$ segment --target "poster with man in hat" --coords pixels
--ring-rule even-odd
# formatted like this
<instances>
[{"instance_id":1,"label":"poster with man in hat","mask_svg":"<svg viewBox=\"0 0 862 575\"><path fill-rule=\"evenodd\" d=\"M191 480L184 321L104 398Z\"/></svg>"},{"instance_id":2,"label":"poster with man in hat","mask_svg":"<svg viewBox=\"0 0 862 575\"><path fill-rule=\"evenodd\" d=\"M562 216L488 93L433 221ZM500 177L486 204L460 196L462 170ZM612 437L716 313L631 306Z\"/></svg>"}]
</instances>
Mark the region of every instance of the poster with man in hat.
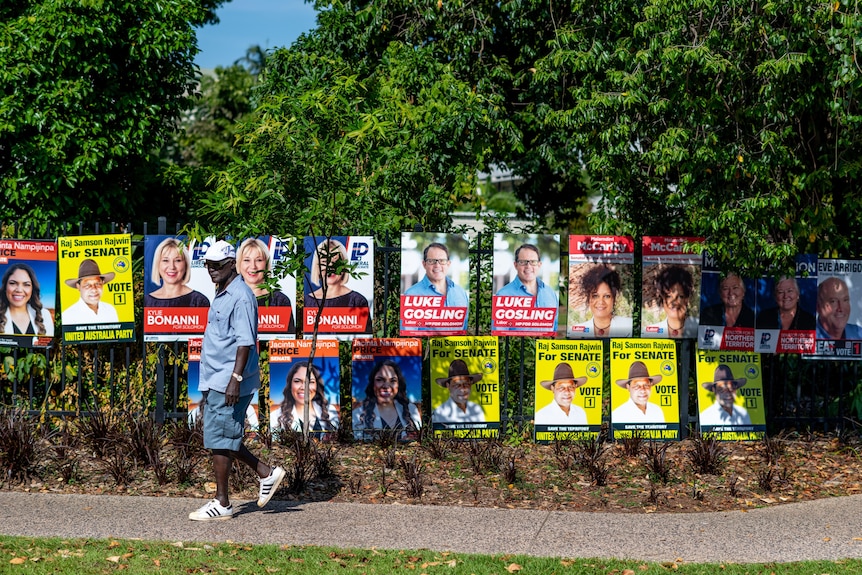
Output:
<instances>
[{"instance_id":1,"label":"poster with man in hat","mask_svg":"<svg viewBox=\"0 0 862 575\"><path fill-rule=\"evenodd\" d=\"M602 342L587 340L545 340L536 341L536 371L534 427L536 442L547 443L559 440L585 440L597 437L601 429L603 362Z\"/></svg>"},{"instance_id":2,"label":"poster with man in hat","mask_svg":"<svg viewBox=\"0 0 862 575\"><path fill-rule=\"evenodd\" d=\"M659 339L615 339L610 342L611 358L611 423L614 440L636 436L653 440L680 440L679 390L675 341Z\"/></svg>"},{"instance_id":3,"label":"poster with man in hat","mask_svg":"<svg viewBox=\"0 0 862 575\"><path fill-rule=\"evenodd\" d=\"M432 410L432 424L435 436L464 439L499 438L500 417L499 408L499 355L497 337L464 337L432 338L429 345L431 358L430 369L433 383L431 396Z\"/></svg>"},{"instance_id":4,"label":"poster with man in hat","mask_svg":"<svg viewBox=\"0 0 862 575\"><path fill-rule=\"evenodd\" d=\"M699 428L704 437L728 441L751 440L761 439L766 432L761 372L760 354L754 353L742 354L699 350L697 356L697 365Z\"/></svg>"},{"instance_id":5,"label":"poster with man in hat","mask_svg":"<svg viewBox=\"0 0 862 575\"><path fill-rule=\"evenodd\" d=\"M62 331L64 343L91 343L135 341L133 287L131 257L132 253L131 236L123 234L96 236L76 236L59 238L59 264Z\"/></svg>"}]
</instances>

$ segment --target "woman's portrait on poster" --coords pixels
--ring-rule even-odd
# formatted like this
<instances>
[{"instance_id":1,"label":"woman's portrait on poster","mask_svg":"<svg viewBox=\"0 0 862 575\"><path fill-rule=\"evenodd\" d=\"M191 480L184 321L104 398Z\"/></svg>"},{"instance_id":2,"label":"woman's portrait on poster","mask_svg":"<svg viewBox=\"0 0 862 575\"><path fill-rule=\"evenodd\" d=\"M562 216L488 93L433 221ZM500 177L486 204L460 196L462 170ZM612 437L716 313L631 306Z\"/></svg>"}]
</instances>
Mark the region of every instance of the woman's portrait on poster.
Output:
<instances>
[{"instance_id":1,"label":"woman's portrait on poster","mask_svg":"<svg viewBox=\"0 0 862 575\"><path fill-rule=\"evenodd\" d=\"M271 417L273 431L280 430L302 431L306 400L305 389L305 382L309 366L308 361L301 361L294 364L287 374L282 403ZM326 397L325 387L321 372L318 367L312 364L309 385L309 431L318 432L329 432L336 431L339 426L339 415L337 407L329 403Z\"/></svg>"},{"instance_id":2,"label":"woman's portrait on poster","mask_svg":"<svg viewBox=\"0 0 862 575\"><path fill-rule=\"evenodd\" d=\"M592 317L587 321L573 326L581 329L577 331L593 337L605 338L610 337L631 337L633 327L632 318L618 315L617 310L618 301L621 295L622 285L620 274L614 269L605 265L596 265L587 270L581 277L579 290L582 298L586 303L588 310Z\"/></svg>"},{"instance_id":3,"label":"woman's portrait on poster","mask_svg":"<svg viewBox=\"0 0 862 575\"><path fill-rule=\"evenodd\" d=\"M144 307L209 307L210 303L208 298L203 294L193 289L187 285L191 278L191 258L189 249L179 240L175 238L166 238L156 247L149 276L152 283L161 286L144 296Z\"/></svg>"},{"instance_id":4,"label":"woman's portrait on poster","mask_svg":"<svg viewBox=\"0 0 862 575\"><path fill-rule=\"evenodd\" d=\"M44 307L41 301L41 291L38 279L34 270L31 266L23 263L15 263L8 267L2 277L2 292L0 292L0 333L11 335L23 335L54 336L54 324L50 311Z\"/></svg>"},{"instance_id":5,"label":"woman's portrait on poster","mask_svg":"<svg viewBox=\"0 0 862 575\"><path fill-rule=\"evenodd\" d=\"M354 410L352 419L354 434L357 439L374 437L374 431L389 431L398 432L401 440L416 439L421 425L421 417L417 406L409 401L407 394L407 383L399 364L389 358L375 364L370 373L368 383L365 389L365 397L360 406Z\"/></svg>"},{"instance_id":6,"label":"woman's portrait on poster","mask_svg":"<svg viewBox=\"0 0 862 575\"><path fill-rule=\"evenodd\" d=\"M265 283L271 272L271 263L269 251L266 245L262 240L255 238L248 238L242 242L237 252L236 264L238 273L242 276L243 280L254 292L259 307L286 307L291 309L288 322L287 333L295 333L296 329L291 299L280 290L270 291Z\"/></svg>"},{"instance_id":7,"label":"woman's portrait on poster","mask_svg":"<svg viewBox=\"0 0 862 575\"><path fill-rule=\"evenodd\" d=\"M309 281L312 288L317 287L304 295L304 307L312 309L317 309L323 299L323 307L358 308L369 308L368 299L360 293L351 289L347 284L350 279L350 274L346 271L339 274L334 272L333 267L340 261L349 262L347 250L343 243L335 239L325 239L316 246L312 259ZM371 315L367 315L366 323L360 333L371 333ZM325 300L323 286L325 281L326 288Z\"/></svg>"}]
</instances>

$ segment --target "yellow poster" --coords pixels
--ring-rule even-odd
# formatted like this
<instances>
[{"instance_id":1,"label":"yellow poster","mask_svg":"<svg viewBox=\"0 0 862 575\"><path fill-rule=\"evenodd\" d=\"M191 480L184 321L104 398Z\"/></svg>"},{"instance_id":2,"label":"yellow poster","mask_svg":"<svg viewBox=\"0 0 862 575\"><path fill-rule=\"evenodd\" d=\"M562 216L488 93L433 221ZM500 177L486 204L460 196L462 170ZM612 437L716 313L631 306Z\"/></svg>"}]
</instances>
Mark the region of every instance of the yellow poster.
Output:
<instances>
[{"instance_id":1,"label":"yellow poster","mask_svg":"<svg viewBox=\"0 0 862 575\"><path fill-rule=\"evenodd\" d=\"M536 341L536 366L534 427L537 442L548 443L557 440L583 440L596 438L601 430L602 408L603 355L603 342L599 340L557 340L545 339Z\"/></svg>"},{"instance_id":2,"label":"yellow poster","mask_svg":"<svg viewBox=\"0 0 862 575\"><path fill-rule=\"evenodd\" d=\"M611 377L611 423L614 440L635 436L653 440L680 440L679 389L676 350L676 344L673 340L657 339L614 339L610 341L611 359L610 363Z\"/></svg>"},{"instance_id":3,"label":"yellow poster","mask_svg":"<svg viewBox=\"0 0 862 575\"><path fill-rule=\"evenodd\" d=\"M463 439L499 438L500 423L499 353L497 336L480 337L451 337L430 339L430 354L432 421L435 436Z\"/></svg>"},{"instance_id":4,"label":"yellow poster","mask_svg":"<svg viewBox=\"0 0 862 575\"><path fill-rule=\"evenodd\" d=\"M68 343L92 343L134 341L134 307L131 257L132 253L131 236L124 234L62 237L58 239L59 249L58 262L63 342Z\"/></svg>"},{"instance_id":5,"label":"yellow poster","mask_svg":"<svg viewBox=\"0 0 862 575\"><path fill-rule=\"evenodd\" d=\"M762 439L766 430L761 365L761 354L740 352L699 350L697 354L697 378L698 419L700 430L704 437L730 441Z\"/></svg>"}]
</instances>

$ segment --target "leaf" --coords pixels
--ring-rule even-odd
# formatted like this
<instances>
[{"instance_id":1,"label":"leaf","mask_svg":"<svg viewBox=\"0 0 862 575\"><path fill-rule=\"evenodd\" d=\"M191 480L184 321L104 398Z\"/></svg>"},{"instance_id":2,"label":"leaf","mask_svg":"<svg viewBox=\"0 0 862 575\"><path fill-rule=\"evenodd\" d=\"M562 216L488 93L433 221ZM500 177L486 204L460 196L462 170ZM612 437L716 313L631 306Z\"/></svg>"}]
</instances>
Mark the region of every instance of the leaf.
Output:
<instances>
[{"instance_id":1,"label":"leaf","mask_svg":"<svg viewBox=\"0 0 862 575\"><path fill-rule=\"evenodd\" d=\"M522 570L522 566L513 562L506 567L506 570L512 573Z\"/></svg>"},{"instance_id":2,"label":"leaf","mask_svg":"<svg viewBox=\"0 0 862 575\"><path fill-rule=\"evenodd\" d=\"M120 561L120 556L110 556L105 558L107 561L117 563Z\"/></svg>"},{"instance_id":3,"label":"leaf","mask_svg":"<svg viewBox=\"0 0 862 575\"><path fill-rule=\"evenodd\" d=\"M24 564L26 561L26 557L14 557L14 558L10 560L10 564L21 565L19 564Z\"/></svg>"}]
</instances>

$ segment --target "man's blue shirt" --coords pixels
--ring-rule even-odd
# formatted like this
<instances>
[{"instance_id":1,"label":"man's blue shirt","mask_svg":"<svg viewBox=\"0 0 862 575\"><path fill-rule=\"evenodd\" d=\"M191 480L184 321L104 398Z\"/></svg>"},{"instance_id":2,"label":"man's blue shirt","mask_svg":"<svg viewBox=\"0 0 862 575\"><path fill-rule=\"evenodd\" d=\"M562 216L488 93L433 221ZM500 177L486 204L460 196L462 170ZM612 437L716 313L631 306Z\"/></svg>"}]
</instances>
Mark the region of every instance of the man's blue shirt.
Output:
<instances>
[{"instance_id":1,"label":"man's blue shirt","mask_svg":"<svg viewBox=\"0 0 862 575\"><path fill-rule=\"evenodd\" d=\"M241 346L249 346L250 350L247 362L242 374L243 379L240 385L240 396L248 395L258 389L260 384L259 357L257 349L257 327L258 323L257 302L253 292L244 282L241 276L236 276L222 292L218 293L211 303L201 351L199 389L203 391L211 389L224 393L231 378L235 365L237 348Z\"/></svg>"}]
</instances>

